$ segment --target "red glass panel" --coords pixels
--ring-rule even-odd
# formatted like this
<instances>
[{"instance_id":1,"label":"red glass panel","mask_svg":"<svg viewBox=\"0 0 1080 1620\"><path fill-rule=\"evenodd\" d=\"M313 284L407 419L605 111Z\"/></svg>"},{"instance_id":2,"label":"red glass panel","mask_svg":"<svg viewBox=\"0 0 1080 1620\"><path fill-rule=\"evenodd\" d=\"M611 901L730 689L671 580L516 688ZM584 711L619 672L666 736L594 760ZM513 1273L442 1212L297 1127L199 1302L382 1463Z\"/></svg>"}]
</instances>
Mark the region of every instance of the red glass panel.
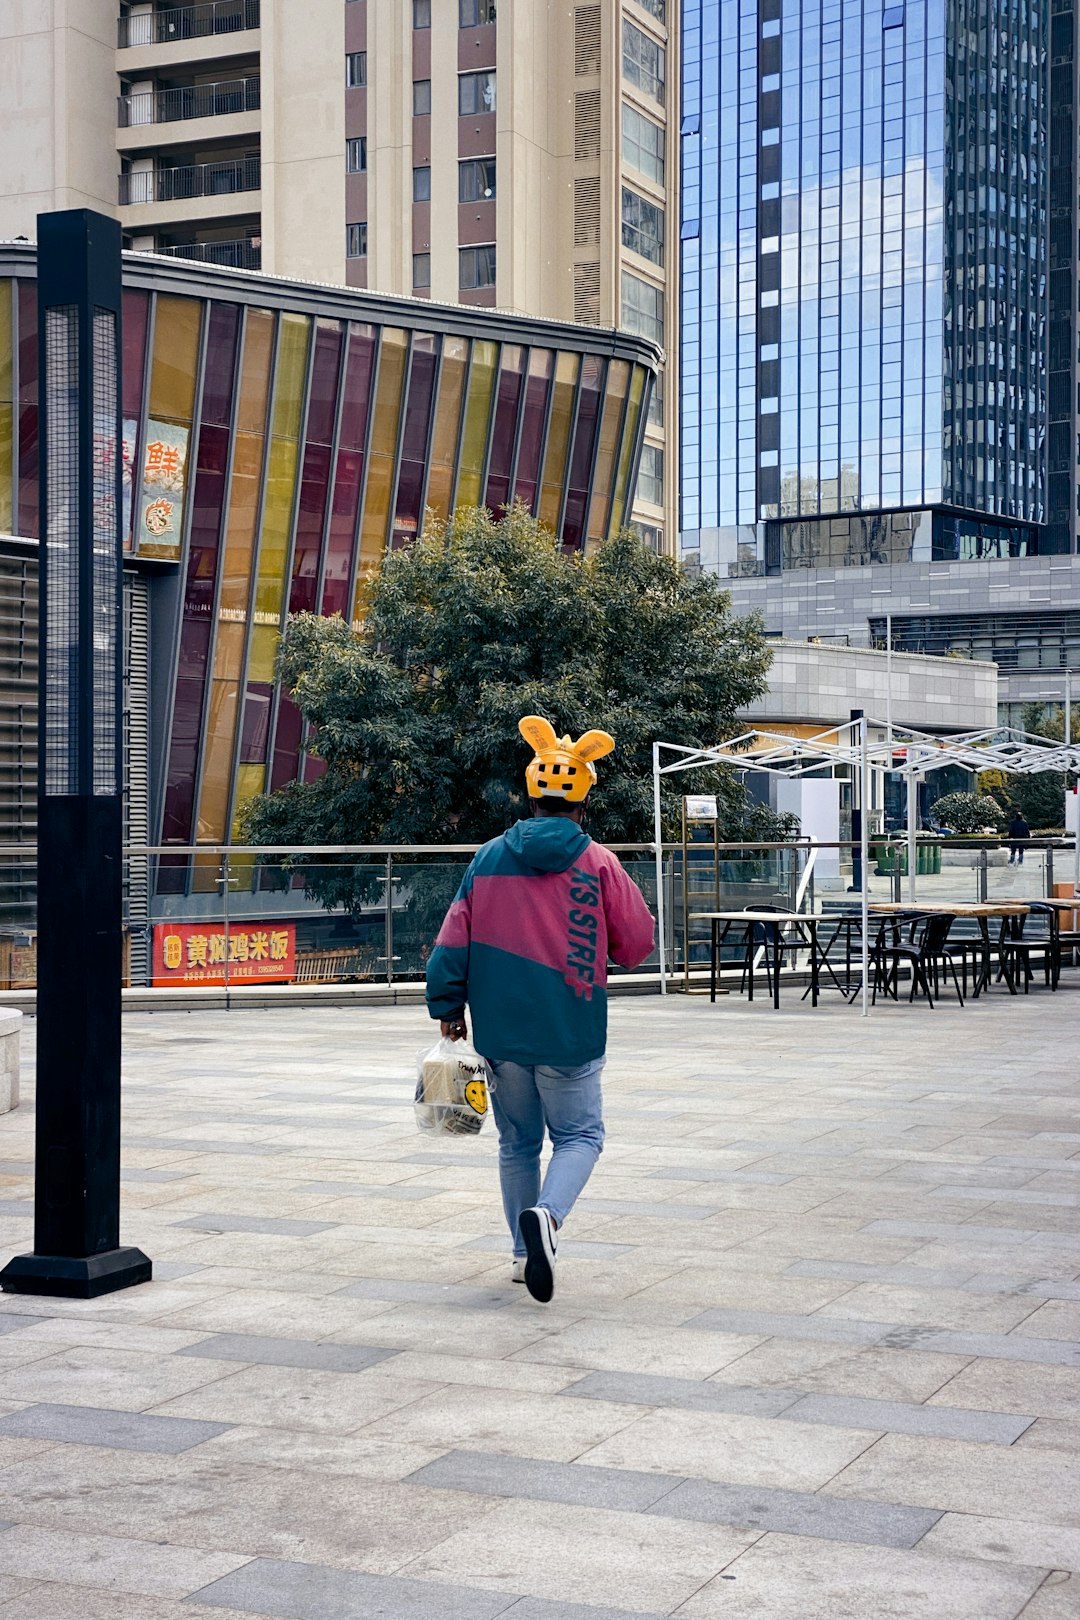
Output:
<instances>
[{"instance_id":1,"label":"red glass panel","mask_svg":"<svg viewBox=\"0 0 1080 1620\"><path fill-rule=\"evenodd\" d=\"M363 471L363 454L351 449L341 449L338 453L323 585L322 613L327 616L346 613L349 601L349 585Z\"/></svg>"},{"instance_id":2,"label":"red glass panel","mask_svg":"<svg viewBox=\"0 0 1080 1620\"><path fill-rule=\"evenodd\" d=\"M331 445L337 406L342 338L341 323L320 320L316 327L314 356L309 398L306 438L308 444Z\"/></svg>"},{"instance_id":3,"label":"red glass panel","mask_svg":"<svg viewBox=\"0 0 1080 1620\"><path fill-rule=\"evenodd\" d=\"M125 419L138 421L142 412L146 343L149 305L149 294L125 289L123 294L122 313L122 413Z\"/></svg>"},{"instance_id":4,"label":"red glass panel","mask_svg":"<svg viewBox=\"0 0 1080 1620\"><path fill-rule=\"evenodd\" d=\"M186 844L193 841L193 812L211 636L229 450L229 431L221 426L206 426L201 430L193 502L188 564L182 617L179 656L163 820L163 841Z\"/></svg>"},{"instance_id":5,"label":"red glass panel","mask_svg":"<svg viewBox=\"0 0 1080 1620\"><path fill-rule=\"evenodd\" d=\"M18 403L18 502L17 533L27 537L38 537L38 476L39 472L37 296L35 283L19 280L18 287L19 398Z\"/></svg>"},{"instance_id":6,"label":"red glass panel","mask_svg":"<svg viewBox=\"0 0 1080 1620\"><path fill-rule=\"evenodd\" d=\"M586 356L583 363L581 391L570 466L569 489L563 525L562 542L565 549L580 549L583 537L594 444L599 416L603 375L603 362L598 356Z\"/></svg>"},{"instance_id":7,"label":"red glass panel","mask_svg":"<svg viewBox=\"0 0 1080 1620\"><path fill-rule=\"evenodd\" d=\"M237 305L215 303L211 305L200 417L203 423L227 426L230 420L235 388L235 369L240 309Z\"/></svg>"},{"instance_id":8,"label":"red glass panel","mask_svg":"<svg viewBox=\"0 0 1080 1620\"><path fill-rule=\"evenodd\" d=\"M300 746L303 733L302 717L294 701L286 694L282 693L278 712L270 787L272 792L299 776Z\"/></svg>"},{"instance_id":9,"label":"red glass panel","mask_svg":"<svg viewBox=\"0 0 1080 1620\"><path fill-rule=\"evenodd\" d=\"M331 470L332 452L328 445L309 443L306 451L300 489L289 609L292 613L315 610L320 556Z\"/></svg>"},{"instance_id":10,"label":"red glass panel","mask_svg":"<svg viewBox=\"0 0 1080 1620\"><path fill-rule=\"evenodd\" d=\"M534 350L530 356L525 392L523 419L514 492L515 498L523 502L534 511L539 481L541 452L548 397L554 357L550 350Z\"/></svg>"},{"instance_id":11,"label":"red glass panel","mask_svg":"<svg viewBox=\"0 0 1080 1620\"><path fill-rule=\"evenodd\" d=\"M415 538L419 528L433 402L436 360L436 340L432 335L421 334L414 337L412 353L392 540L392 545L402 545Z\"/></svg>"},{"instance_id":12,"label":"red glass panel","mask_svg":"<svg viewBox=\"0 0 1080 1620\"><path fill-rule=\"evenodd\" d=\"M270 712L274 686L268 682L252 681L247 684L242 724L240 764L265 764L268 750Z\"/></svg>"},{"instance_id":13,"label":"red glass panel","mask_svg":"<svg viewBox=\"0 0 1080 1620\"><path fill-rule=\"evenodd\" d=\"M519 403L522 389L523 349L517 345L503 345L495 407L485 504L497 514L508 502Z\"/></svg>"},{"instance_id":14,"label":"red glass panel","mask_svg":"<svg viewBox=\"0 0 1080 1620\"><path fill-rule=\"evenodd\" d=\"M345 449L363 450L365 446L375 352L375 332L372 326L351 325L349 332L348 356L339 443Z\"/></svg>"}]
</instances>

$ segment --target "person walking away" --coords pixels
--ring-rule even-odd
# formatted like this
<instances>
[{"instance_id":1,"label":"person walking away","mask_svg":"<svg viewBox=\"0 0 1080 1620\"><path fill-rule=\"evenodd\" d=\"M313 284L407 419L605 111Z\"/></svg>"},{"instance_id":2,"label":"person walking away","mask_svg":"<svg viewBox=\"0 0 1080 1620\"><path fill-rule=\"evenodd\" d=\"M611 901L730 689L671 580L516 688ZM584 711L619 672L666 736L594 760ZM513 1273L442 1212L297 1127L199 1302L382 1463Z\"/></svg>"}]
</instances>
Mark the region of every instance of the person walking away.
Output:
<instances>
[{"instance_id":1,"label":"person walking away","mask_svg":"<svg viewBox=\"0 0 1080 1620\"><path fill-rule=\"evenodd\" d=\"M1024 845L1030 838L1030 828L1020 809L1016 808L1013 813L1008 832L1010 844L1010 865L1022 865L1024 856Z\"/></svg>"},{"instance_id":2,"label":"person walking away","mask_svg":"<svg viewBox=\"0 0 1080 1620\"><path fill-rule=\"evenodd\" d=\"M583 830L589 794L596 781L595 762L616 746L609 734L593 729L573 743L539 716L526 716L518 727L535 752L525 777L534 815L483 846L472 861L443 923L427 967L426 996L429 1012L450 1040L466 1037L465 1007L471 1013L474 1045L487 1060L492 1074L491 1102L498 1133L502 1202L513 1245L512 1277L542 1303L552 1299L557 1236L595 1166L604 1142L601 1089L607 1033L606 968L608 958L629 969L640 965L653 949L654 929L650 910L617 858ZM545 1133L551 1138L552 1154L541 1186L540 1162Z\"/></svg>"}]
</instances>

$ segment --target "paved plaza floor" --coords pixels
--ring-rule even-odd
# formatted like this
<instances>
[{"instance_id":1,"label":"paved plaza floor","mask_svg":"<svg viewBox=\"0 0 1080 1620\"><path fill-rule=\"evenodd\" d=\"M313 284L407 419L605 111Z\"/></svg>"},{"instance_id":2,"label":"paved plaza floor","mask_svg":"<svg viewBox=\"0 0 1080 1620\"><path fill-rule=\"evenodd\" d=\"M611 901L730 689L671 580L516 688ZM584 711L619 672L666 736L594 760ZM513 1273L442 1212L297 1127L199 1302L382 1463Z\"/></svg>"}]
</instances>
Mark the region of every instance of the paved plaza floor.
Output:
<instances>
[{"instance_id":1,"label":"paved plaza floor","mask_svg":"<svg viewBox=\"0 0 1080 1620\"><path fill-rule=\"evenodd\" d=\"M494 1136L433 1141L416 1133L410 1104L414 1054L433 1029L420 1008L131 1015L126 1022L124 1238L154 1257L154 1282L92 1303L0 1298L0 1620L496 1620L717 1620L1076 1620L1080 1613L1080 987L1014 999L997 991L968 1008L885 1006L866 1022L831 996L819 1008L640 997L614 1002L607 1093L608 1149L561 1243L556 1300L544 1308L511 1283L497 1190ZM0 1243L6 1254L30 1248L30 1104L0 1121Z\"/></svg>"}]
</instances>

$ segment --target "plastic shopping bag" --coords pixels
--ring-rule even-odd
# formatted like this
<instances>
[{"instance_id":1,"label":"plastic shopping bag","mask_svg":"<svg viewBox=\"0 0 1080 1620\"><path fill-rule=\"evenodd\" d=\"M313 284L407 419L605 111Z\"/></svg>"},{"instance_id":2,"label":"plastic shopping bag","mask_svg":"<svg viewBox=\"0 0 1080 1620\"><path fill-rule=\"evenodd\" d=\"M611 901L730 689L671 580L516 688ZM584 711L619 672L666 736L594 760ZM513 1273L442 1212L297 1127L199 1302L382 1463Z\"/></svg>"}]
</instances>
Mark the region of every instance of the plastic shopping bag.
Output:
<instances>
[{"instance_id":1,"label":"plastic shopping bag","mask_svg":"<svg viewBox=\"0 0 1080 1620\"><path fill-rule=\"evenodd\" d=\"M431 1047L423 1049L417 1054L417 1080L414 1109L417 1126L423 1132L448 1135L474 1135L480 1132L488 1112L488 1071L486 1063L467 1041L442 1038Z\"/></svg>"}]
</instances>

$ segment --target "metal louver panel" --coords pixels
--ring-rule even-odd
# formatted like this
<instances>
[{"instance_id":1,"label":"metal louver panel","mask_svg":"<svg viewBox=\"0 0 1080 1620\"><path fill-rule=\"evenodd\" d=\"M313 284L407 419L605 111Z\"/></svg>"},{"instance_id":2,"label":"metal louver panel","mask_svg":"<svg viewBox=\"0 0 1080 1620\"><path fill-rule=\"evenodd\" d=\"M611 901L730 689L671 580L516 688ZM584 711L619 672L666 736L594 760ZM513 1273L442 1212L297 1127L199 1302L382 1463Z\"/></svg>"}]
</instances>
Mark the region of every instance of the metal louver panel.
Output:
<instances>
[{"instance_id":1,"label":"metal louver panel","mask_svg":"<svg viewBox=\"0 0 1080 1620\"><path fill-rule=\"evenodd\" d=\"M600 314L600 267L598 262L574 264L574 304L575 320L589 324L599 324Z\"/></svg>"},{"instance_id":2,"label":"metal louver panel","mask_svg":"<svg viewBox=\"0 0 1080 1620\"><path fill-rule=\"evenodd\" d=\"M578 77L599 75L601 66L601 5L595 4L576 8L575 16L575 72Z\"/></svg>"},{"instance_id":3,"label":"metal louver panel","mask_svg":"<svg viewBox=\"0 0 1080 1620\"><path fill-rule=\"evenodd\" d=\"M13 547L10 552L0 551L0 843L35 843L37 827L38 635L39 596L36 547ZM36 908L36 878L34 860L15 857L0 860L0 930L34 926Z\"/></svg>"},{"instance_id":4,"label":"metal louver panel","mask_svg":"<svg viewBox=\"0 0 1080 1620\"><path fill-rule=\"evenodd\" d=\"M578 91L575 96L575 160L586 161L599 158L601 143L601 103L599 90Z\"/></svg>"},{"instance_id":5,"label":"metal louver panel","mask_svg":"<svg viewBox=\"0 0 1080 1620\"><path fill-rule=\"evenodd\" d=\"M598 244L600 240L600 177L579 177L574 180L574 246Z\"/></svg>"},{"instance_id":6,"label":"metal louver panel","mask_svg":"<svg viewBox=\"0 0 1080 1620\"><path fill-rule=\"evenodd\" d=\"M125 761L124 848L144 846L149 842L150 781L149 774L150 731L150 627L149 582L146 577L128 573L124 579L124 745ZM130 932L130 974L132 984L148 983L150 970L149 861L146 856L128 856L126 862L125 922Z\"/></svg>"}]
</instances>

